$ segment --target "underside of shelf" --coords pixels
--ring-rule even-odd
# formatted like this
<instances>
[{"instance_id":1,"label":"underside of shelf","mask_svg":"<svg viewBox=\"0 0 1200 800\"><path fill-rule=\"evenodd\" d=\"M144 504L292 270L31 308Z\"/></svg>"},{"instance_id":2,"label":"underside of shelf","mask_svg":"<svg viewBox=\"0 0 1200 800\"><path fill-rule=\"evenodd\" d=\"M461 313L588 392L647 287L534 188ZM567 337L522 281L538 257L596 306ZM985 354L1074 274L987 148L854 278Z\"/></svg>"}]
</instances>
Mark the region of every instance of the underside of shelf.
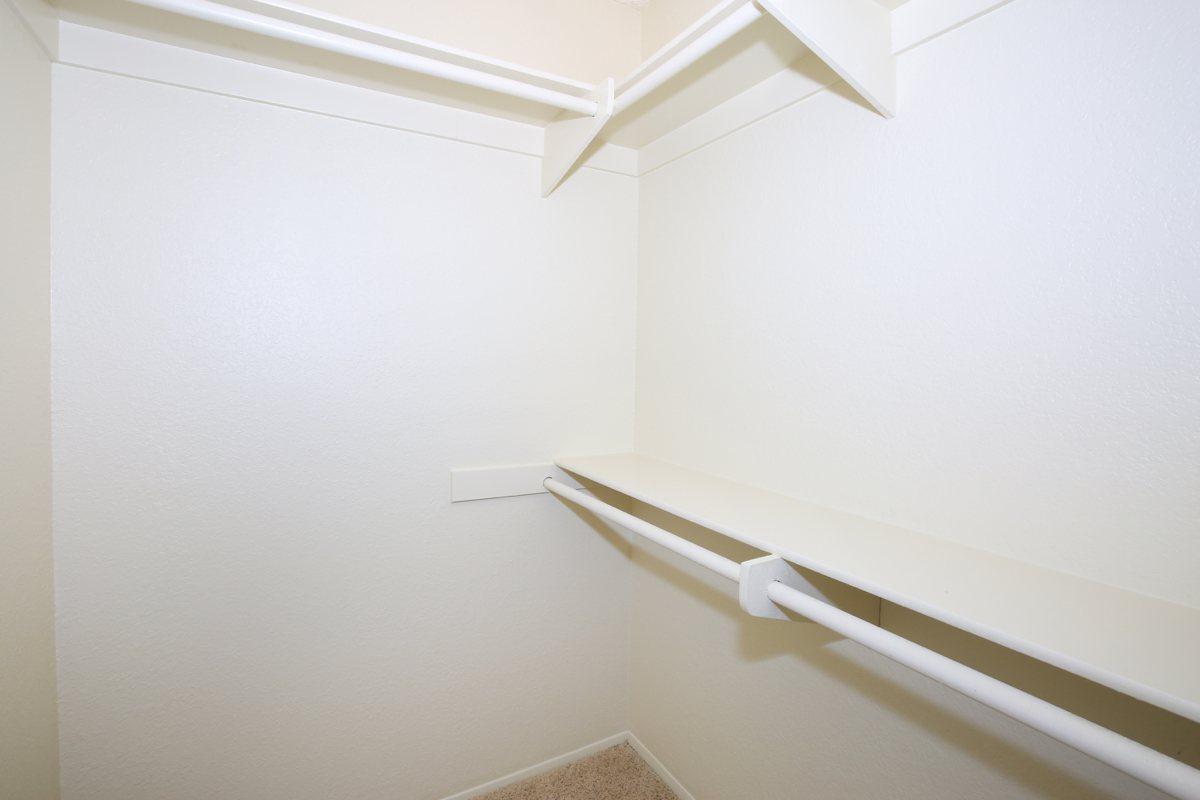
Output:
<instances>
[{"instance_id":1,"label":"underside of shelf","mask_svg":"<svg viewBox=\"0 0 1200 800\"><path fill-rule=\"evenodd\" d=\"M809 53L802 43L772 18L764 16L749 27L707 54L679 75L616 118L605 128L602 140L627 147L640 148L776 74L789 70L805 68L803 62ZM629 88L631 76L617 89Z\"/></svg>"},{"instance_id":2,"label":"underside of shelf","mask_svg":"<svg viewBox=\"0 0 1200 800\"><path fill-rule=\"evenodd\" d=\"M568 472L839 581L1198 722L1200 719L1200 610L1180 605L842 512L827 509L636 454L557 458L557 465Z\"/></svg>"}]
</instances>

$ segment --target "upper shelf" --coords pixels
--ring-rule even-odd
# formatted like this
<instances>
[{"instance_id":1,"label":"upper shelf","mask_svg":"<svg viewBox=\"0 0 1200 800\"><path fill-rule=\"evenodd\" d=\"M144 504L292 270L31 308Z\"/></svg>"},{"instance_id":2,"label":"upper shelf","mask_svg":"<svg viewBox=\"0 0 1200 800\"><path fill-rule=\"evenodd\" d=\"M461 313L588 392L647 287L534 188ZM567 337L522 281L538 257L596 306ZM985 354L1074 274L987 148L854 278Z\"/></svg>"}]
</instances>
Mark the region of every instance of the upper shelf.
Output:
<instances>
[{"instance_id":1,"label":"upper shelf","mask_svg":"<svg viewBox=\"0 0 1200 800\"><path fill-rule=\"evenodd\" d=\"M867 102L886 117L894 112L895 79L891 35L891 10L873 0L722 0L619 84L612 77L594 86L325 13L281 0L55 0L59 13L73 21L179 44L202 47L243 58L248 56L322 75L356 76L414 97L546 126L543 190L548 194L574 167L596 140L640 147L793 64L808 52L858 91Z\"/></svg>"},{"instance_id":2,"label":"upper shelf","mask_svg":"<svg viewBox=\"0 0 1200 800\"><path fill-rule=\"evenodd\" d=\"M779 494L747 486L634 454L557 459L559 467L694 523L860 589L1196 721L1200 719L1200 610L1183 606L849 514L813 506Z\"/></svg>"}]
</instances>

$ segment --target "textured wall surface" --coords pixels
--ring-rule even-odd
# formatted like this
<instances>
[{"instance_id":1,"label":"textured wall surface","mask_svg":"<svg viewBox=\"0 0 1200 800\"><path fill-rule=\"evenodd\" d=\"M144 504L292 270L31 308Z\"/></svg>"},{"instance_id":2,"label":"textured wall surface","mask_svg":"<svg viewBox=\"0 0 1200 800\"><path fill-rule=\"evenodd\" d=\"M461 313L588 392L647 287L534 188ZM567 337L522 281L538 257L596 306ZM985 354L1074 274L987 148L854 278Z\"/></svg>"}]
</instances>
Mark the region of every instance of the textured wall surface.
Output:
<instances>
[{"instance_id":1,"label":"textured wall surface","mask_svg":"<svg viewBox=\"0 0 1200 800\"><path fill-rule=\"evenodd\" d=\"M67 67L54 73L54 430L57 597L64 795L71 800L441 797L631 727L700 800L827 798L1159 798L1144 786L813 626L749 620L713 578L651 548L636 552L631 582L623 541L592 528L545 496L448 505L447 469L629 448L633 440L635 259L638 263L637 447L647 454L1124 586L1197 605L1200 376L1196 37L1200 23L1195 5L1017 1L902 57L901 117L884 122L844 93L822 93L651 173L641 181L582 169L547 202L538 198L536 158ZM884 624L1196 763L1197 728L886 605ZM747 553L718 537L685 531L735 558Z\"/></svg>"},{"instance_id":2,"label":"textured wall surface","mask_svg":"<svg viewBox=\"0 0 1200 800\"><path fill-rule=\"evenodd\" d=\"M50 800L58 796L51 527L50 362L50 62L9 6L0 2L0 797L15 800Z\"/></svg>"},{"instance_id":3,"label":"textured wall surface","mask_svg":"<svg viewBox=\"0 0 1200 800\"><path fill-rule=\"evenodd\" d=\"M546 495L449 505L448 468L545 460L553 454L629 448L632 438L636 183L630 178L584 169L548 201L539 198L537 158L66 67L54 72L54 438L63 795L74 800L381 798L429 800L472 786L623 730L626 724L629 569L623 542L597 533Z\"/></svg>"},{"instance_id":4,"label":"textured wall surface","mask_svg":"<svg viewBox=\"0 0 1200 800\"><path fill-rule=\"evenodd\" d=\"M1200 6L1184 1L1147 4L1015 1L900 58L900 116L885 122L845 94L819 94L641 178L637 449L656 457L1191 605L1200 605L1200 492L1200 151L1195 135L1200 112ZM632 622L633 730L701 800L724 798L1003 798L1158 797L1138 783L856 647L800 625L773 626L739 617L735 599L661 553L638 552ZM888 606L884 624L1196 763L1200 729Z\"/></svg>"},{"instance_id":5,"label":"textured wall surface","mask_svg":"<svg viewBox=\"0 0 1200 800\"><path fill-rule=\"evenodd\" d=\"M893 122L874 117L837 94L823 93L642 179L637 444L650 454L1023 559L1188 604L1199 605L1200 419L1200 150L1195 143L1200 112L1200 63L1191 44L1200 29L1200 6L1180 0L1133 10L1118 2L1040 4L1018 1L900 58L903 113Z\"/></svg>"}]
</instances>

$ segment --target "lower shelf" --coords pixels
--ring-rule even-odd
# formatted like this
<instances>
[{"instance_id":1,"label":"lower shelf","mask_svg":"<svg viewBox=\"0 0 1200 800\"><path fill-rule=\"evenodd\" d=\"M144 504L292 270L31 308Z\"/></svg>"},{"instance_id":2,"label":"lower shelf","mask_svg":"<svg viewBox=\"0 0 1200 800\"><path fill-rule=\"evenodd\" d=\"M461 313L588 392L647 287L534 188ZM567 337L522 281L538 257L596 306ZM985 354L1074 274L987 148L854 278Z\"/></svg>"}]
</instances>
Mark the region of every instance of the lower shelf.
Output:
<instances>
[{"instance_id":1,"label":"lower shelf","mask_svg":"<svg viewBox=\"0 0 1200 800\"><path fill-rule=\"evenodd\" d=\"M827 509L636 454L559 458L556 465L571 473L829 577L1188 718L1200 722L1200 609L1187 607L852 515Z\"/></svg>"}]
</instances>

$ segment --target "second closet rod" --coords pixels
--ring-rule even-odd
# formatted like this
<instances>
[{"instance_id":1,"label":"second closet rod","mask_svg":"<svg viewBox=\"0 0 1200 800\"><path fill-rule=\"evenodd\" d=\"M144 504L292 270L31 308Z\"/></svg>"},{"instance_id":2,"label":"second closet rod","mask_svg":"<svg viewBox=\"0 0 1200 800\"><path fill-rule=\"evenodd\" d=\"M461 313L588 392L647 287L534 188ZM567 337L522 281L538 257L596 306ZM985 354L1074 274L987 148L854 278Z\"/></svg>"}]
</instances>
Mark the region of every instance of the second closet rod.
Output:
<instances>
[{"instance_id":1,"label":"second closet rod","mask_svg":"<svg viewBox=\"0 0 1200 800\"><path fill-rule=\"evenodd\" d=\"M137 4L273 38L394 67L572 111L593 117L597 112L597 103L589 99L484 71L398 49L364 41L240 9L210 0L131 0Z\"/></svg>"},{"instance_id":2,"label":"second closet rod","mask_svg":"<svg viewBox=\"0 0 1200 800\"><path fill-rule=\"evenodd\" d=\"M135 4L273 38L390 66L539 103L593 117L599 109L595 100L458 64L300 24L209 0L130 0ZM764 15L753 0L749 0L706 30L692 34L695 38L626 87L615 99L614 113L619 113L635 103Z\"/></svg>"},{"instance_id":3,"label":"second closet rod","mask_svg":"<svg viewBox=\"0 0 1200 800\"><path fill-rule=\"evenodd\" d=\"M838 608L777 581L768 585L767 596L775 603L941 683L1180 800L1200 800L1200 771L1103 727L861 619ZM741 565L550 477L542 485L549 491L733 581L739 582Z\"/></svg>"},{"instance_id":4,"label":"second closet rod","mask_svg":"<svg viewBox=\"0 0 1200 800\"><path fill-rule=\"evenodd\" d=\"M763 16L764 12L753 2L746 3L632 84L618 93L615 99L614 114L618 114L634 104L733 37Z\"/></svg>"}]
</instances>

